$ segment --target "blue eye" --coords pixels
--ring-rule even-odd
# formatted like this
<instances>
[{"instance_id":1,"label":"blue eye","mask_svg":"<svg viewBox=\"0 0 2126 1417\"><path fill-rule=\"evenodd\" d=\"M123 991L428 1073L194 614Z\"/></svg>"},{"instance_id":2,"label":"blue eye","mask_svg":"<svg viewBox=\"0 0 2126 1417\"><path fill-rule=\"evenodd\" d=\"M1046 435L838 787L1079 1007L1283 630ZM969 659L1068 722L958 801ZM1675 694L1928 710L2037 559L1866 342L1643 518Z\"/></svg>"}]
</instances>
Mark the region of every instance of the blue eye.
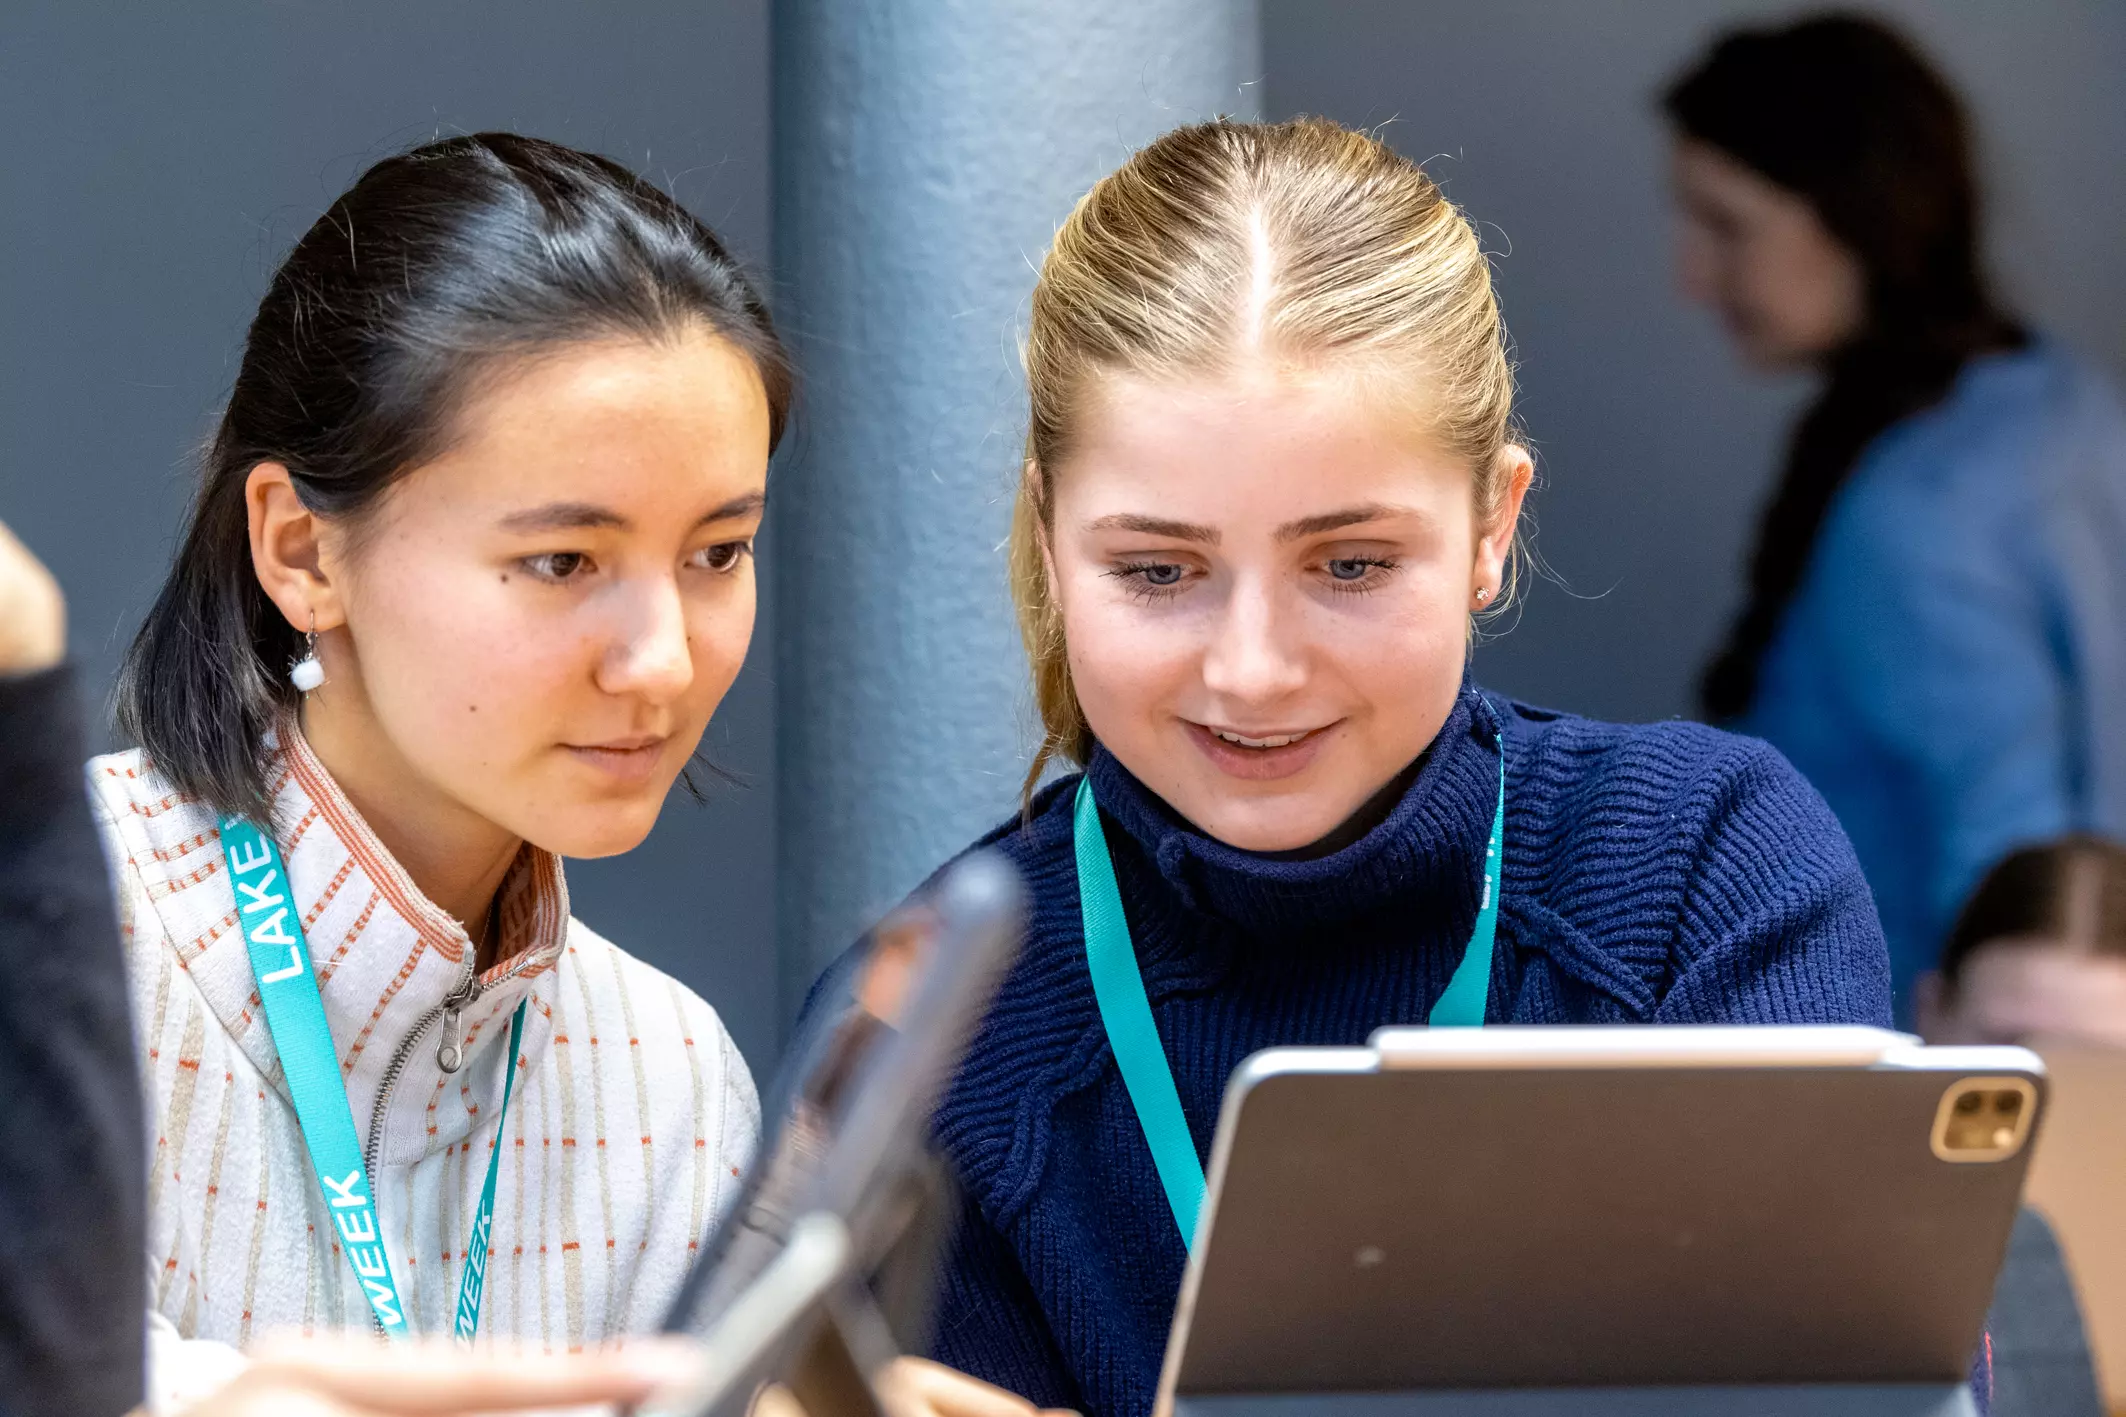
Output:
<instances>
[{"instance_id":1,"label":"blue eye","mask_svg":"<svg viewBox=\"0 0 2126 1417\"><path fill-rule=\"evenodd\" d=\"M1380 588L1398 564L1393 558L1384 556L1331 557L1322 563L1332 589L1342 593L1369 593Z\"/></svg>"},{"instance_id":2,"label":"blue eye","mask_svg":"<svg viewBox=\"0 0 2126 1417\"><path fill-rule=\"evenodd\" d=\"M1179 593L1189 575L1189 567L1180 563L1139 561L1120 563L1105 573L1121 582L1128 593L1143 601L1162 600Z\"/></svg>"}]
</instances>

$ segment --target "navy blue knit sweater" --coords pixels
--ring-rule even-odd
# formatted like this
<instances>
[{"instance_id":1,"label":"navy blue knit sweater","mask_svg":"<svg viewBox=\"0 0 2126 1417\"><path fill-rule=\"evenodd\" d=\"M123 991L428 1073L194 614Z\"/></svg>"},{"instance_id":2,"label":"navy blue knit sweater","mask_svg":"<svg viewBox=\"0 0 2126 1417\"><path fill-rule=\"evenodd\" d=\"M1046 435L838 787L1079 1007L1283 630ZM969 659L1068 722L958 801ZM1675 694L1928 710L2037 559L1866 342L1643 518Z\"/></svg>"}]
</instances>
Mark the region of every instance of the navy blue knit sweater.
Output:
<instances>
[{"instance_id":1,"label":"navy blue knit sweater","mask_svg":"<svg viewBox=\"0 0 2126 1417\"><path fill-rule=\"evenodd\" d=\"M1466 689L1404 796L1380 825L1348 847L1312 861L1270 860L1230 848L1188 827L1103 750L1089 766L1147 990L1198 1152L1207 1156L1225 1081L1241 1059L1270 1044L1360 1044L1380 1025L1424 1021L1472 933L1498 780L1495 742L1502 727L1508 764L1503 896L1486 1019L1498 1023L1890 1023L1890 980L1884 943L1854 854L1822 800L1771 748L1683 722L1629 728L1537 711ZM1031 894L1029 939L936 1118L936 1134L962 1182L965 1208L942 1290L934 1356L1047 1405L1074 1407L1092 1417L1141 1417L1150 1407L1186 1254L1096 1011L1084 955L1071 835L1072 779L1043 791L1026 826L1015 820L986 837L1023 871Z\"/></svg>"}]
</instances>

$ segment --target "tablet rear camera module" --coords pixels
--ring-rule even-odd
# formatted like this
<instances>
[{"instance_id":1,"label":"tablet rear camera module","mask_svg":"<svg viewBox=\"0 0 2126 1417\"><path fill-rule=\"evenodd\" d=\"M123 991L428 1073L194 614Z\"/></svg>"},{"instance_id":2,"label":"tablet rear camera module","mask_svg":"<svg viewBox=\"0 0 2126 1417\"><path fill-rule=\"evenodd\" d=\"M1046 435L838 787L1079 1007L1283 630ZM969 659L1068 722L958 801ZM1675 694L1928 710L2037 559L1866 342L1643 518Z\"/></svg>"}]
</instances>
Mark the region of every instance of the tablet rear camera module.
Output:
<instances>
[{"instance_id":1,"label":"tablet rear camera module","mask_svg":"<svg viewBox=\"0 0 2126 1417\"><path fill-rule=\"evenodd\" d=\"M2016 1155L2025 1143L2036 1108L2036 1091L2027 1079L2008 1077L1960 1079L1944 1092L1933 1126L1932 1148L1939 1159L1954 1163L2000 1162Z\"/></svg>"}]
</instances>

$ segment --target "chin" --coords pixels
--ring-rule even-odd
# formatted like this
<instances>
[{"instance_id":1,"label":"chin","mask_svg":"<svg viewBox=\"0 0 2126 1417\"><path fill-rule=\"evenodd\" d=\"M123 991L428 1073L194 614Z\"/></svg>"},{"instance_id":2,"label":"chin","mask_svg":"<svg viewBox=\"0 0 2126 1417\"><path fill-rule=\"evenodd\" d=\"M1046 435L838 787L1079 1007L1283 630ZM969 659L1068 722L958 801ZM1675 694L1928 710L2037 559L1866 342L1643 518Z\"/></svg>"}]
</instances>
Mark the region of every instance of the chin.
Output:
<instances>
[{"instance_id":1,"label":"chin","mask_svg":"<svg viewBox=\"0 0 2126 1417\"><path fill-rule=\"evenodd\" d=\"M1347 815L1312 809L1310 804L1284 804L1267 800L1240 810L1228 803L1220 809L1200 814L1183 810L1182 815L1201 830L1222 843L1240 850L1261 853L1277 853L1301 850L1328 836Z\"/></svg>"},{"instance_id":2,"label":"chin","mask_svg":"<svg viewBox=\"0 0 2126 1417\"><path fill-rule=\"evenodd\" d=\"M660 802L646 805L601 803L580 805L554 814L521 835L533 845L562 857L576 859L597 859L623 854L636 848L648 837L658 818Z\"/></svg>"}]
</instances>

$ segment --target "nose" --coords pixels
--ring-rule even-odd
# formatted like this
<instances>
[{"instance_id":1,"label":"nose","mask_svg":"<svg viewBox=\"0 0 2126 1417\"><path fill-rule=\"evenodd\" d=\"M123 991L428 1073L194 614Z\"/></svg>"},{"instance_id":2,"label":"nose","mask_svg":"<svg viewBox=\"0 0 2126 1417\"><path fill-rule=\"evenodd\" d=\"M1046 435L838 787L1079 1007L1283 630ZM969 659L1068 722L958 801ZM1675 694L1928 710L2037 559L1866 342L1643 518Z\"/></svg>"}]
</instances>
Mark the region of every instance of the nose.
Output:
<instances>
[{"instance_id":1,"label":"nose","mask_svg":"<svg viewBox=\"0 0 2126 1417\"><path fill-rule=\"evenodd\" d=\"M681 695L693 682L694 666L683 600L677 583L668 577L627 586L620 617L620 629L601 658L597 678L598 686L607 693L640 697L661 705Z\"/></svg>"},{"instance_id":2,"label":"nose","mask_svg":"<svg viewBox=\"0 0 2126 1417\"><path fill-rule=\"evenodd\" d=\"M1299 607L1285 605L1273 587L1256 578L1241 578L1226 601L1206 647L1201 673L1207 690L1238 705L1266 706L1303 688L1307 677Z\"/></svg>"}]
</instances>

